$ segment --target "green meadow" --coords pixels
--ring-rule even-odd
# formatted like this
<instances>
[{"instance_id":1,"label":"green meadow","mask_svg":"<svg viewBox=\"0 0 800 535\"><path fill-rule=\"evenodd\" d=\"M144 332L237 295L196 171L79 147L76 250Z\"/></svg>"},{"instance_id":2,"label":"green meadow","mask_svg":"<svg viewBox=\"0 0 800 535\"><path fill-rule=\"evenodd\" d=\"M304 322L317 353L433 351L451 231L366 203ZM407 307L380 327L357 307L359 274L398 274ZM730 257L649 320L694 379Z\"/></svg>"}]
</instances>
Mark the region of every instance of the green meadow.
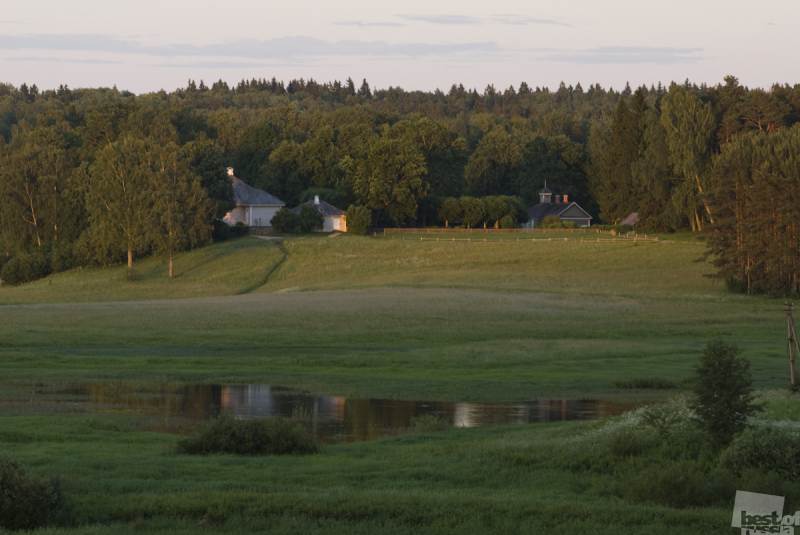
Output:
<instances>
[{"instance_id":1,"label":"green meadow","mask_svg":"<svg viewBox=\"0 0 800 535\"><path fill-rule=\"evenodd\" d=\"M325 235L293 237L277 242L243 237L176 257L176 277L168 280L163 259L136 261L131 278L124 267L74 270L18 287L0 287L0 399L25 398L26 385L102 380L191 383L264 383L341 396L449 401L521 401L549 397L653 402L668 399L675 391L619 390L614 380L664 377L683 387L705 343L716 338L738 343L751 363L756 388L777 392L788 387L783 302L776 299L729 294L702 257L705 247L696 235L656 243L543 241L456 242ZM618 420L460 429L323 448L322 454L305 457L193 457L175 454L176 435L144 431L135 414L41 414L18 403L0 403L0 456L9 455L35 471L59 476L72 508L71 524L46 533L186 532L365 533L725 533L732 504L717 499L695 504L637 499L619 486L669 457L670 470L686 472L683 460L649 446L628 451L609 430ZM797 421L800 415L795 398L774 394L768 418ZM641 461L629 461L632 451L648 451Z\"/></svg>"}]
</instances>

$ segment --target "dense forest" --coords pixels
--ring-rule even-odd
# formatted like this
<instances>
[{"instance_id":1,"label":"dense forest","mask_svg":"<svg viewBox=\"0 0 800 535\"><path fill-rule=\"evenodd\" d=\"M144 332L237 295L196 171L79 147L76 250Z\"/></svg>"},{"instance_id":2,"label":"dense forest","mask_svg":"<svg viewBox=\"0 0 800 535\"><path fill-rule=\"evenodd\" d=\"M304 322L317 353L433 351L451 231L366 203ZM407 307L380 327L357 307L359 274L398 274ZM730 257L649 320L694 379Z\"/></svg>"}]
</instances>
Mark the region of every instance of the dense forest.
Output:
<instances>
[{"instance_id":1,"label":"dense forest","mask_svg":"<svg viewBox=\"0 0 800 535\"><path fill-rule=\"evenodd\" d=\"M0 84L0 250L4 281L82 265L118 263L156 252L165 254L210 242L213 221L232 207L232 193L224 167L234 167L237 177L276 196L292 207L317 195L338 207L367 209L375 226L431 226L462 216L472 224L518 225L543 186L580 203L599 222L614 223L637 211L641 231L668 232L687 229L707 231L712 256L731 288L776 293L800 293L797 255L800 189L800 85L749 90L731 75L714 87L688 83L615 90L562 84L555 90L525 84L500 90L490 85L481 92L454 85L445 93L370 88L369 83L259 80L244 80L233 88L221 80L210 87L190 80L185 89L140 95L114 89L40 89Z\"/></svg>"}]
</instances>

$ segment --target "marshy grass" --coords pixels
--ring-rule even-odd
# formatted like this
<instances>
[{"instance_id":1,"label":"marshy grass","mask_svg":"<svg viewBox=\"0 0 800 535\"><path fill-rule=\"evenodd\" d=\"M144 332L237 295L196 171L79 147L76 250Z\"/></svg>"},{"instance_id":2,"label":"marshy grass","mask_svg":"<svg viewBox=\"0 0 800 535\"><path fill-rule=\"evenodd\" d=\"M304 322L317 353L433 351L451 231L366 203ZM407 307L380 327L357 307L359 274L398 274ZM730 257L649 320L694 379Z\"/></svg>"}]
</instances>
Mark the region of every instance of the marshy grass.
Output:
<instances>
[{"instance_id":1,"label":"marshy grass","mask_svg":"<svg viewBox=\"0 0 800 535\"><path fill-rule=\"evenodd\" d=\"M619 379L612 381L611 386L618 389L632 389L655 390L664 390L677 389L678 385L673 381L660 377L652 377L650 378L641 378Z\"/></svg>"}]
</instances>

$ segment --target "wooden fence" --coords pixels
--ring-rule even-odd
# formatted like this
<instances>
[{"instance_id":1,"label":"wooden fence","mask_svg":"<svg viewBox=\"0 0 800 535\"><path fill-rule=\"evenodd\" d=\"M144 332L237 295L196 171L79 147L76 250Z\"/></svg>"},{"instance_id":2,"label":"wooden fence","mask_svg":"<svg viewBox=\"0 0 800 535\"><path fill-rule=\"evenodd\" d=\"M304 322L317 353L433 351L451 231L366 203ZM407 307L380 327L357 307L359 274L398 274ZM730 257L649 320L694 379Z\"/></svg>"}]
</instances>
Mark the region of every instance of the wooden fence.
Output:
<instances>
[{"instance_id":1,"label":"wooden fence","mask_svg":"<svg viewBox=\"0 0 800 535\"><path fill-rule=\"evenodd\" d=\"M658 242L659 238L633 233L617 233L612 230L606 230L586 228L574 229L462 229L412 228L408 229L400 228L370 229L370 234L383 236L398 234L437 234L441 235L478 234L559 234L564 233L568 234L599 235L609 235L615 237L602 239L598 235L597 239L588 237L574 238L522 238L510 239L448 238L432 238L420 237L420 241L455 241L482 242L493 241L506 242L521 241L574 241L587 242L610 241L632 241L636 242L643 241Z\"/></svg>"},{"instance_id":2,"label":"wooden fence","mask_svg":"<svg viewBox=\"0 0 800 535\"><path fill-rule=\"evenodd\" d=\"M597 238L582 237L548 238L509 238L505 239L501 238L460 238L420 237L418 241L453 242L484 243L499 242L511 243L514 242L564 242L599 243L620 242L618 243L659 242L659 238L655 237L643 237L635 235L631 237L625 236L616 236L612 238L602 238L598 236ZM409 237L408 241L416 241L416 238ZM405 241L405 236L402 236L402 240Z\"/></svg>"}]
</instances>

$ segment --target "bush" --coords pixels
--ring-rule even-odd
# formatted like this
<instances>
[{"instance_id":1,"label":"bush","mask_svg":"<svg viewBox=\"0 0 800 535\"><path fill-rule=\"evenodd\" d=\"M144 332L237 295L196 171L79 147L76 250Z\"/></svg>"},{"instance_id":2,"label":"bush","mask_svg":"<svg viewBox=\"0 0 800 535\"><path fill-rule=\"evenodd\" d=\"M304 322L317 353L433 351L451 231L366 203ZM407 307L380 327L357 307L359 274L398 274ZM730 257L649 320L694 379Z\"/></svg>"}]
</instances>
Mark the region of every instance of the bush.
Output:
<instances>
[{"instance_id":1,"label":"bush","mask_svg":"<svg viewBox=\"0 0 800 535\"><path fill-rule=\"evenodd\" d=\"M707 345L696 368L696 375L693 390L696 396L691 408L696 412L700 426L712 436L717 446L727 445L737 433L741 433L747 426L747 421L750 416L762 410L754 401L749 361L740 356L740 350L736 344L731 344L721 341L714 341Z\"/></svg>"},{"instance_id":2,"label":"bush","mask_svg":"<svg viewBox=\"0 0 800 535\"><path fill-rule=\"evenodd\" d=\"M241 237L249 235L250 230L248 226L245 225L241 222L237 222L232 228L231 226L231 231L238 236Z\"/></svg>"},{"instance_id":3,"label":"bush","mask_svg":"<svg viewBox=\"0 0 800 535\"><path fill-rule=\"evenodd\" d=\"M324 217L314 206L306 204L301 206L301 212L298 221L298 227L301 232L311 232L314 228L323 229L324 225Z\"/></svg>"},{"instance_id":4,"label":"bush","mask_svg":"<svg viewBox=\"0 0 800 535\"><path fill-rule=\"evenodd\" d=\"M499 224L500 228L505 229L510 229L519 228L520 226L515 217L509 214L499 220Z\"/></svg>"},{"instance_id":5,"label":"bush","mask_svg":"<svg viewBox=\"0 0 800 535\"><path fill-rule=\"evenodd\" d=\"M410 426L413 431L419 433L424 433L440 431L454 427L451 423L436 415L430 414L410 418Z\"/></svg>"},{"instance_id":6,"label":"bush","mask_svg":"<svg viewBox=\"0 0 800 535\"><path fill-rule=\"evenodd\" d=\"M254 419L242 420L226 417L222 417L208 423L197 436L185 438L179 442L177 449L178 453L203 455L221 453L244 455L301 455L317 453L319 449L318 441L303 427L281 418Z\"/></svg>"},{"instance_id":7,"label":"bush","mask_svg":"<svg viewBox=\"0 0 800 535\"><path fill-rule=\"evenodd\" d=\"M358 235L365 235L369 229L372 219L372 213L368 208L361 206L350 205L345 215L346 221L347 232Z\"/></svg>"},{"instance_id":8,"label":"bush","mask_svg":"<svg viewBox=\"0 0 800 535\"><path fill-rule=\"evenodd\" d=\"M73 248L71 244L67 243L57 243L59 244L54 244L50 253L50 267L53 273L64 272L77 266L73 254Z\"/></svg>"},{"instance_id":9,"label":"bush","mask_svg":"<svg viewBox=\"0 0 800 535\"><path fill-rule=\"evenodd\" d=\"M282 207L273 217L270 222L271 226L277 231L286 233L289 232L295 232L299 226L299 216L293 213L287 207Z\"/></svg>"},{"instance_id":10,"label":"bush","mask_svg":"<svg viewBox=\"0 0 800 535\"><path fill-rule=\"evenodd\" d=\"M729 447L722 452L719 460L720 466L729 469L739 476L748 469L754 469L762 473L773 472L790 479L795 480L800 479L800 439L794 433L772 427L747 430L733 440Z\"/></svg>"},{"instance_id":11,"label":"bush","mask_svg":"<svg viewBox=\"0 0 800 535\"><path fill-rule=\"evenodd\" d=\"M58 484L45 477L27 472L16 462L9 459L3 459L0 463L0 528L8 530L29 530L63 523L67 516L67 509Z\"/></svg>"},{"instance_id":12,"label":"bush","mask_svg":"<svg viewBox=\"0 0 800 535\"><path fill-rule=\"evenodd\" d=\"M213 223L212 232L212 239L214 242L218 242L227 240L230 236L231 232L231 226L219 219L215 219Z\"/></svg>"},{"instance_id":13,"label":"bush","mask_svg":"<svg viewBox=\"0 0 800 535\"><path fill-rule=\"evenodd\" d=\"M748 289L746 280L740 280L732 276L730 276L725 278L724 282L728 291L732 293L743 294L747 293Z\"/></svg>"},{"instance_id":14,"label":"bush","mask_svg":"<svg viewBox=\"0 0 800 535\"><path fill-rule=\"evenodd\" d=\"M654 377L652 378L636 378L612 381L612 387L620 389L651 389L656 390L673 389L677 389L677 384L665 378Z\"/></svg>"},{"instance_id":15,"label":"bush","mask_svg":"<svg viewBox=\"0 0 800 535\"><path fill-rule=\"evenodd\" d=\"M15 285L33 281L47 276L50 272L50 268L48 260L43 254L36 252L28 254L22 254L16 255L7 261L0 272L0 279L6 284Z\"/></svg>"},{"instance_id":16,"label":"bush","mask_svg":"<svg viewBox=\"0 0 800 535\"><path fill-rule=\"evenodd\" d=\"M557 216L547 216L540 222L537 228L546 229L571 229L578 228L574 222L570 221L564 221Z\"/></svg>"}]
</instances>

